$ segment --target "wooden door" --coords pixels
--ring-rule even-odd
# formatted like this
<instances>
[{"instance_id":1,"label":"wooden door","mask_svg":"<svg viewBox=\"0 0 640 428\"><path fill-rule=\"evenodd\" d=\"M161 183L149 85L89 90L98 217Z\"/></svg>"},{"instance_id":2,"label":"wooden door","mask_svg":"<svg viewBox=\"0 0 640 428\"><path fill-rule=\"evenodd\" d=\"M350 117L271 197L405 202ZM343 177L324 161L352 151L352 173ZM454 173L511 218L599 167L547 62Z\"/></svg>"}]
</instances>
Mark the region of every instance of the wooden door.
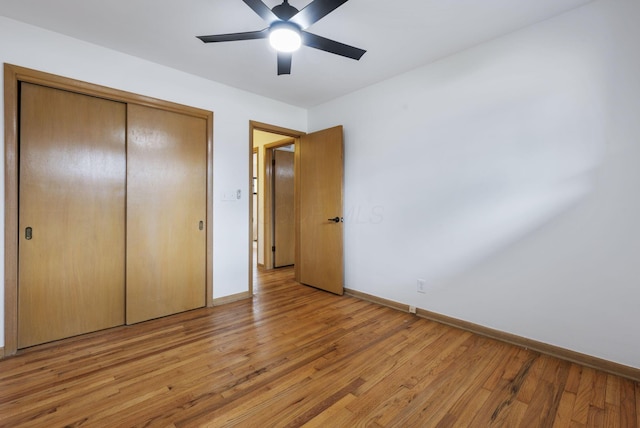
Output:
<instances>
[{"instance_id":1,"label":"wooden door","mask_svg":"<svg viewBox=\"0 0 640 428\"><path fill-rule=\"evenodd\" d=\"M126 322L130 324L205 306L206 302L206 200L207 152L206 119L149 107L130 104L128 109L127 182L127 260L126 272L127 288Z\"/></svg>"},{"instance_id":2,"label":"wooden door","mask_svg":"<svg viewBox=\"0 0 640 428\"><path fill-rule=\"evenodd\" d=\"M299 166L298 170L300 189L298 194L299 202L299 232L298 236L299 254L296 264L297 280L302 283L341 295L343 291L343 181L343 135L342 126L332 128L305 135L300 139Z\"/></svg>"},{"instance_id":3,"label":"wooden door","mask_svg":"<svg viewBox=\"0 0 640 428\"><path fill-rule=\"evenodd\" d=\"M274 179L273 192L274 204L273 202L274 211L273 215L274 221L274 267L280 267L293 265L295 261L295 229L294 206L294 152L275 149L273 155Z\"/></svg>"},{"instance_id":4,"label":"wooden door","mask_svg":"<svg viewBox=\"0 0 640 428\"><path fill-rule=\"evenodd\" d=\"M121 103L26 83L21 83L20 123L19 225L18 348L24 347L124 324L125 202L125 134L126 106Z\"/></svg>"}]
</instances>

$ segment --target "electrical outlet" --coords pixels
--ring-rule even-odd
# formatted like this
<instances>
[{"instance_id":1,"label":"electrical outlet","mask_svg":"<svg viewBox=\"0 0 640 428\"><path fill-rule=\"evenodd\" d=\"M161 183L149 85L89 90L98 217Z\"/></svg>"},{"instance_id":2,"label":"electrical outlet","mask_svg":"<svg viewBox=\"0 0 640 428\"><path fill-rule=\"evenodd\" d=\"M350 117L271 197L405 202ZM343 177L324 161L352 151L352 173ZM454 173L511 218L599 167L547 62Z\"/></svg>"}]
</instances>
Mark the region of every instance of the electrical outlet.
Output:
<instances>
[{"instance_id":1,"label":"electrical outlet","mask_svg":"<svg viewBox=\"0 0 640 428\"><path fill-rule=\"evenodd\" d=\"M426 281L423 279L417 279L417 292L420 293L426 293Z\"/></svg>"},{"instance_id":2,"label":"electrical outlet","mask_svg":"<svg viewBox=\"0 0 640 428\"><path fill-rule=\"evenodd\" d=\"M409 308L409 312L412 314L416 314L417 310L416 311L416 306L414 306L410 305Z\"/></svg>"}]
</instances>

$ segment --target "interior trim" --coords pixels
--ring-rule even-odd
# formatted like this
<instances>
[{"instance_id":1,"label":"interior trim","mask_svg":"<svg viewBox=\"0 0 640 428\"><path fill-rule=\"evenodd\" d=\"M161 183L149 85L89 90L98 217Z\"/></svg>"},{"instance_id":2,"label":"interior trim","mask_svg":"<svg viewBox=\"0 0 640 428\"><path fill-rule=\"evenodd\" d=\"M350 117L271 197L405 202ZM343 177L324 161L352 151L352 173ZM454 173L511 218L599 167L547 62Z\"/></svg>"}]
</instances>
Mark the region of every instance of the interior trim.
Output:
<instances>
[{"instance_id":1,"label":"interior trim","mask_svg":"<svg viewBox=\"0 0 640 428\"><path fill-rule=\"evenodd\" d=\"M635 381L640 383L640 369L628 366L542 342L487 327L419 308L416 309L416 316L476 334L547 355L619 376ZM344 290L347 295L409 313L409 305L407 305L354 290L345 288Z\"/></svg>"},{"instance_id":2,"label":"interior trim","mask_svg":"<svg viewBox=\"0 0 640 428\"><path fill-rule=\"evenodd\" d=\"M235 294L214 299L213 302L213 306L219 306L230 303L238 301L252 298L252 294L247 291Z\"/></svg>"},{"instance_id":3,"label":"interior trim","mask_svg":"<svg viewBox=\"0 0 640 428\"><path fill-rule=\"evenodd\" d=\"M207 232L206 255L207 260L206 273L206 297L205 304L209 307L213 306L213 112L81 81L5 63L4 68L5 178L5 225L4 255L5 271L4 279L5 301L5 333L4 356L14 355L17 351L18 326L17 322L18 298L17 294L18 282L18 171L19 164L18 151L18 124L19 86L21 82L26 82L110 100L162 109L168 111L185 114L205 119L207 123Z\"/></svg>"}]
</instances>

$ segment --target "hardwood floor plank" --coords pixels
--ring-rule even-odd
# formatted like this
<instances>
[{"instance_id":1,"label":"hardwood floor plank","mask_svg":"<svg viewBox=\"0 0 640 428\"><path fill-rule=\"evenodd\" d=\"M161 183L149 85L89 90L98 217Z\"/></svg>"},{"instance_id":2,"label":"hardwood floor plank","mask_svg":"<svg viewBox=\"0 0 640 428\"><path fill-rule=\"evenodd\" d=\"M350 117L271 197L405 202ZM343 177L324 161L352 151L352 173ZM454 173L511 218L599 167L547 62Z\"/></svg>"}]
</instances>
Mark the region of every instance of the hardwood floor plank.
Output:
<instances>
[{"instance_id":1,"label":"hardwood floor plank","mask_svg":"<svg viewBox=\"0 0 640 428\"><path fill-rule=\"evenodd\" d=\"M620 400L620 427L638 428L638 410L636 406L637 401L636 396L637 385L636 383L626 380L621 381Z\"/></svg>"},{"instance_id":2,"label":"hardwood floor plank","mask_svg":"<svg viewBox=\"0 0 640 428\"><path fill-rule=\"evenodd\" d=\"M358 398L350 393L340 400L302 425L297 425L306 428L322 428L330 426L348 426L346 421L352 418L352 413L345 407Z\"/></svg>"},{"instance_id":3,"label":"hardwood floor plank","mask_svg":"<svg viewBox=\"0 0 640 428\"><path fill-rule=\"evenodd\" d=\"M359 378L359 373L371 360L371 351L375 355L382 355L386 346L385 341L398 330L407 328L407 323L399 322L392 330L382 335L376 335L366 347L356 339L363 335L361 331L348 332L334 347L345 350L337 355L333 355L334 364L318 369L318 364L309 364L311 370L301 376L296 373L289 373L280 379L280 383L284 384L291 375L301 377L292 383L298 385L303 381L312 380L310 385L295 392L288 390L286 398L280 398L279 387L270 390L270 394L273 398L273 403L264 400L264 394L253 394L249 397L247 405L250 411L240 410L236 405L230 414L241 413L234 417L238 420L249 417L261 407L268 405L268 412L275 412L280 418L293 408L298 414L323 405L318 403L314 396L313 391L323 392L340 382L350 382L360 385L364 382ZM336 397L330 398L328 402L325 406L329 406ZM191 423L200 422L197 418L188 420ZM259 416L265 416L264 409ZM385 328L391 328L391 324L387 324ZM325 355L318 359L323 359L328 357ZM211 414L210 410L206 412L207 416ZM360 369L353 371L354 366ZM342 347L341 343L342 339L345 343ZM348 393L355 393L353 389Z\"/></svg>"},{"instance_id":4,"label":"hardwood floor plank","mask_svg":"<svg viewBox=\"0 0 640 428\"><path fill-rule=\"evenodd\" d=\"M483 361L493 359L492 353L487 353L486 341L480 341L476 336L472 336L445 358L418 383L403 394L406 406L396 406L397 408L380 416L378 422L382 425L389 423L400 426L414 426L422 423L435 425L438 419L444 417L463 392L461 384L475 377Z\"/></svg>"},{"instance_id":5,"label":"hardwood floor plank","mask_svg":"<svg viewBox=\"0 0 640 428\"><path fill-rule=\"evenodd\" d=\"M576 364L572 364L567 381L567 386L566 384L565 390L572 393L577 394L580 383L580 378L581 380L583 366Z\"/></svg>"},{"instance_id":6,"label":"hardwood floor plank","mask_svg":"<svg viewBox=\"0 0 640 428\"><path fill-rule=\"evenodd\" d=\"M636 409L636 427L640 427L640 382L635 382L635 389Z\"/></svg>"},{"instance_id":7,"label":"hardwood floor plank","mask_svg":"<svg viewBox=\"0 0 640 428\"><path fill-rule=\"evenodd\" d=\"M373 386L359 395L359 399L347 407L354 415L354 422L366 418L371 420L377 417L373 412L384 413L381 409L395 406L397 402L406 400L400 393L406 393L426 379L431 380L442 367L450 363L466 349L460 347L470 337L458 334L445 328L445 333L432 343L432 347L422 348L420 353L415 353L401 366L390 372Z\"/></svg>"},{"instance_id":8,"label":"hardwood floor plank","mask_svg":"<svg viewBox=\"0 0 640 428\"><path fill-rule=\"evenodd\" d=\"M492 387L491 394L472 422L475 426L488 426L507 418L514 402L529 372L534 365L544 363L544 359L541 361L538 353L530 353L524 362L518 356L519 349L513 348L509 350L511 357L506 364L508 366L514 365L518 368L513 377L501 377L499 382ZM503 373L514 373L511 367L506 367L502 369Z\"/></svg>"},{"instance_id":9,"label":"hardwood floor plank","mask_svg":"<svg viewBox=\"0 0 640 428\"><path fill-rule=\"evenodd\" d=\"M618 407L620 406L620 383L621 379L617 376L613 375L608 375L607 380L605 396L605 403Z\"/></svg>"},{"instance_id":10,"label":"hardwood floor plank","mask_svg":"<svg viewBox=\"0 0 640 428\"><path fill-rule=\"evenodd\" d=\"M614 428L619 426L620 420L619 416L620 412L619 406L612 405L606 402L604 412L604 421L602 426L606 428Z\"/></svg>"},{"instance_id":11,"label":"hardwood floor plank","mask_svg":"<svg viewBox=\"0 0 640 428\"><path fill-rule=\"evenodd\" d=\"M464 392L461 379L474 378L479 370L478 362L483 356L483 343L475 336L471 336L448 358L442 361L442 364L432 371L432 375L424 379L411 388L408 394L410 398L407 406L383 415L379 420L384 427L392 423L402 426L414 426L418 424L434 425L447 414L453 404L461 397ZM449 370L455 370L455 376L447 376L443 373L450 373Z\"/></svg>"},{"instance_id":12,"label":"hardwood floor plank","mask_svg":"<svg viewBox=\"0 0 640 428\"><path fill-rule=\"evenodd\" d=\"M573 413L572 420L580 424L586 424L588 420L589 407L593 398L593 389L595 385L595 381L596 373L594 369L583 367L581 374L580 382L576 396L576 400Z\"/></svg>"},{"instance_id":13,"label":"hardwood floor plank","mask_svg":"<svg viewBox=\"0 0 640 428\"><path fill-rule=\"evenodd\" d=\"M575 405L576 395L574 392L570 392L565 389L565 390L561 397L555 417L553 425L553 428L565 428L570 427L572 423L572 419L573 411Z\"/></svg>"},{"instance_id":14,"label":"hardwood floor plank","mask_svg":"<svg viewBox=\"0 0 640 428\"><path fill-rule=\"evenodd\" d=\"M527 408L522 421L522 426L552 426L553 422L556 417L567 379L569 375L570 363L562 361L549 357L542 357L548 360L543 375Z\"/></svg>"},{"instance_id":15,"label":"hardwood floor plank","mask_svg":"<svg viewBox=\"0 0 640 428\"><path fill-rule=\"evenodd\" d=\"M430 397L420 397L422 407L419 412L412 412L403 416L402 421L409 426L417 426L422 423L428 426L436 426L440 420L445 419L450 414L455 414L454 406L462 400L469 403L471 399L475 399L476 395L471 396L470 392L474 390L480 390L482 381L488 377L491 371L495 371L495 367L489 362L500 359L496 358L499 353L495 343L491 343L491 349L486 348L481 341L478 348L480 352L474 355L474 346L470 347L464 355L464 360L460 362L461 367L454 376L448 376L445 382L438 384L438 392Z\"/></svg>"},{"instance_id":16,"label":"hardwood floor plank","mask_svg":"<svg viewBox=\"0 0 640 428\"><path fill-rule=\"evenodd\" d=\"M508 355L503 348L499 352L497 348L505 345L496 342L490 342L489 346L496 347L497 354L491 358L487 355L483 357L489 360L486 365L480 365L478 373L472 379L468 386L465 385L465 390L458 400L453 403L444 417L440 420L436 426L442 427L457 426L469 426L473 418L489 396L491 392L483 387L487 380L503 368Z\"/></svg>"},{"instance_id":17,"label":"hardwood floor plank","mask_svg":"<svg viewBox=\"0 0 640 428\"><path fill-rule=\"evenodd\" d=\"M523 380L517 395L516 399L528 405L534 398L544 373L549 360L545 358L541 358L538 354L538 357L529 370L526 376ZM528 358L531 358L529 354ZM519 368L521 366L515 366Z\"/></svg>"},{"instance_id":18,"label":"hardwood floor plank","mask_svg":"<svg viewBox=\"0 0 640 428\"><path fill-rule=\"evenodd\" d=\"M483 388L479 388L475 389L470 389L466 397L462 397L458 407L458 403L448 411L444 418L440 420L436 426L438 428L447 428L451 427L456 428L466 428L471 426L471 422L477 413L484 404L490 395L490 391Z\"/></svg>"},{"instance_id":19,"label":"hardwood floor plank","mask_svg":"<svg viewBox=\"0 0 640 428\"><path fill-rule=\"evenodd\" d=\"M0 361L0 426L15 427L288 427L478 427L569 427L588 426L637 427L640 394L638 383L532 352L349 296L337 296L294 283L292 267L270 271L255 271L255 298L212 308L204 308L131 326L119 327L21 350L18 355Z\"/></svg>"},{"instance_id":20,"label":"hardwood floor plank","mask_svg":"<svg viewBox=\"0 0 640 428\"><path fill-rule=\"evenodd\" d=\"M595 371L595 375L592 393L592 399L590 404L604 411L605 402L606 398L607 374L599 371Z\"/></svg>"},{"instance_id":21,"label":"hardwood floor plank","mask_svg":"<svg viewBox=\"0 0 640 428\"><path fill-rule=\"evenodd\" d=\"M527 423L523 421L528 408L528 405L516 399L505 412L501 413L499 417L486 426L493 427L518 427L541 426L545 425L527 425Z\"/></svg>"},{"instance_id":22,"label":"hardwood floor plank","mask_svg":"<svg viewBox=\"0 0 640 428\"><path fill-rule=\"evenodd\" d=\"M587 426L594 427L603 427L605 423L605 414L604 410L599 408L595 406L590 406L588 415Z\"/></svg>"}]
</instances>

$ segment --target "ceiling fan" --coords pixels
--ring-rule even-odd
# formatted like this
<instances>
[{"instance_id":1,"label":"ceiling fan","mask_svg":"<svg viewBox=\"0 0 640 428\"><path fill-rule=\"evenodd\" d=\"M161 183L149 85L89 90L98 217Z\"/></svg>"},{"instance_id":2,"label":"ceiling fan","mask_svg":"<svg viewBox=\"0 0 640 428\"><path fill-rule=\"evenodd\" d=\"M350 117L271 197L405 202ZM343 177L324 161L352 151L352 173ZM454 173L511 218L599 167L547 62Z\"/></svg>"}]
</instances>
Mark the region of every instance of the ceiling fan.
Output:
<instances>
[{"instance_id":1,"label":"ceiling fan","mask_svg":"<svg viewBox=\"0 0 640 428\"><path fill-rule=\"evenodd\" d=\"M259 39L269 38L271 44L277 51L277 75L291 74L292 53L302 45L307 46L349 58L359 60L366 51L361 49L332 40L310 33L304 30L349 0L314 0L300 11L289 4L287 0L271 9L260 0L243 0L252 10L267 22L269 26L263 30L228 34L201 36L196 37L206 43Z\"/></svg>"}]
</instances>

